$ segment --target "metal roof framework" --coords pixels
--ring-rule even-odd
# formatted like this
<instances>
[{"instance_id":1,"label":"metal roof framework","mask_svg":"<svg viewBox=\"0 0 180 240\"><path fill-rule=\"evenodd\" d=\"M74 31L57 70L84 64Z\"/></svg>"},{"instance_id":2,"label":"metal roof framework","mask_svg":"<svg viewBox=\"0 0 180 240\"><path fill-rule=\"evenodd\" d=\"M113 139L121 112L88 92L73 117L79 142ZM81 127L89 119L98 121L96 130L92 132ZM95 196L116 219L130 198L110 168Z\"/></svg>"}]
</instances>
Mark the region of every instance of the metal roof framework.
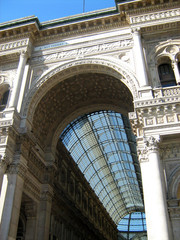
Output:
<instances>
[{"instance_id":1,"label":"metal roof framework","mask_svg":"<svg viewBox=\"0 0 180 240\"><path fill-rule=\"evenodd\" d=\"M69 124L61 134L60 138L63 143L80 169L102 203L113 220L117 225L124 216L136 211L143 211L144 207L143 205L141 181L140 170L136 152L136 141L131 129L130 124L127 117L123 116L122 114L111 111L98 111L80 117Z\"/></svg>"}]
</instances>

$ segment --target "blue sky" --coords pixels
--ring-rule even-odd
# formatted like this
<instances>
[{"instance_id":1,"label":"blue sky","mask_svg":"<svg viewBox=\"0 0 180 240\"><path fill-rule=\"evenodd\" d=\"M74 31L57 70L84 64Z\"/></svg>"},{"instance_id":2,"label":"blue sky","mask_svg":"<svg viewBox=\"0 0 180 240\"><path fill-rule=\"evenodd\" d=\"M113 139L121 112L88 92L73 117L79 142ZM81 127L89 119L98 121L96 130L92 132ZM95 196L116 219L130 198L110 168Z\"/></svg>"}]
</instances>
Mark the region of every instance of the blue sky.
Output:
<instances>
[{"instance_id":1,"label":"blue sky","mask_svg":"<svg viewBox=\"0 0 180 240\"><path fill-rule=\"evenodd\" d=\"M0 20L1 24L3 22L33 15L37 16L41 22L54 19L72 15L78 14L83 12L83 1L85 1L85 12L111 7L115 7L115 0L0 0Z\"/></svg>"}]
</instances>

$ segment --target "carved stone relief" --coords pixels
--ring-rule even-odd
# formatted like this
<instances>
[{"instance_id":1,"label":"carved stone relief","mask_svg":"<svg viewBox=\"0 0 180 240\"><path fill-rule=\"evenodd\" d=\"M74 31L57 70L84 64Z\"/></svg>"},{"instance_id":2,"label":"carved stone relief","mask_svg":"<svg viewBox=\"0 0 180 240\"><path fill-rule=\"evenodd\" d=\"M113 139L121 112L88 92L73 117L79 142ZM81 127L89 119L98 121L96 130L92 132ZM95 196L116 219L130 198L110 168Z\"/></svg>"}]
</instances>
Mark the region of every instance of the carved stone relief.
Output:
<instances>
[{"instance_id":1,"label":"carved stone relief","mask_svg":"<svg viewBox=\"0 0 180 240\"><path fill-rule=\"evenodd\" d=\"M97 45L86 47L71 50L63 51L56 51L56 53L49 54L37 57L33 57L31 61L32 63L35 62L39 62L37 63L44 62L57 61L64 59L78 58L80 57L81 58L85 56L94 55L98 53L112 51L120 49L128 48L132 47L133 43L132 38L130 38L128 39L122 40L110 43L105 43Z\"/></svg>"}]
</instances>

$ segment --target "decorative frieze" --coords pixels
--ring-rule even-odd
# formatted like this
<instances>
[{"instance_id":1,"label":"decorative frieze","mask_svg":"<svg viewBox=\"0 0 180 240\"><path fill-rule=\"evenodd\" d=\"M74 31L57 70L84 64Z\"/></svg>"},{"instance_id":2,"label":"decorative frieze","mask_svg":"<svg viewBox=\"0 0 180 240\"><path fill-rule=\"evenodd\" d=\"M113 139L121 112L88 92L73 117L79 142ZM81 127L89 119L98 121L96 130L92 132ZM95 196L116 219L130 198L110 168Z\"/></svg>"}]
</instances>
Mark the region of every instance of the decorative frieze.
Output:
<instances>
[{"instance_id":1,"label":"decorative frieze","mask_svg":"<svg viewBox=\"0 0 180 240\"><path fill-rule=\"evenodd\" d=\"M160 148L161 156L163 160L170 160L174 159L172 160L177 159L177 161L180 157L180 144L178 143L172 143L174 144L170 144L162 145Z\"/></svg>"},{"instance_id":2,"label":"decorative frieze","mask_svg":"<svg viewBox=\"0 0 180 240\"><path fill-rule=\"evenodd\" d=\"M127 48L131 48L133 46L133 42L132 38L128 38L119 41L107 43L100 44L92 46L79 48L77 49L70 50L64 51L60 51L60 49L58 53L57 49L55 53L54 53L41 56L37 57L33 57L31 61L34 62L48 62L60 60L64 59L68 59L82 57L90 55L98 54L101 52L105 52L118 50Z\"/></svg>"},{"instance_id":3,"label":"decorative frieze","mask_svg":"<svg viewBox=\"0 0 180 240\"><path fill-rule=\"evenodd\" d=\"M0 44L0 54L3 50L4 51L20 48L28 45L29 41L28 39L23 39L21 40L15 41L6 43L4 44Z\"/></svg>"},{"instance_id":4,"label":"decorative frieze","mask_svg":"<svg viewBox=\"0 0 180 240\"><path fill-rule=\"evenodd\" d=\"M180 9L173 9L169 10L161 11L153 13L149 13L138 16L131 16L130 19L130 23L133 24L141 24L139 25L151 23L155 21L157 24L157 21L161 21L161 19L164 23L164 20L169 21L170 17L172 21L173 17L175 19L180 16Z\"/></svg>"}]
</instances>

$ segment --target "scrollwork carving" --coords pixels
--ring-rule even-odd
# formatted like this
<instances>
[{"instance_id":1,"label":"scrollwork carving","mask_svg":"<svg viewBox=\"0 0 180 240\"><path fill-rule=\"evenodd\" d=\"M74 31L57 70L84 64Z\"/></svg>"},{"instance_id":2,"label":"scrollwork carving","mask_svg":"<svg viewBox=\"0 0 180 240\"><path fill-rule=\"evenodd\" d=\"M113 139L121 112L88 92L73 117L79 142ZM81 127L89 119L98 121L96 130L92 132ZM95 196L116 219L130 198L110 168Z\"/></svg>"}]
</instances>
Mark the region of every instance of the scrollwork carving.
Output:
<instances>
[{"instance_id":1,"label":"scrollwork carving","mask_svg":"<svg viewBox=\"0 0 180 240\"><path fill-rule=\"evenodd\" d=\"M156 138L152 136L148 137L150 138L144 140L145 145L147 153L148 152L156 152L160 149L159 148L160 137Z\"/></svg>"},{"instance_id":2,"label":"scrollwork carving","mask_svg":"<svg viewBox=\"0 0 180 240\"><path fill-rule=\"evenodd\" d=\"M149 161L147 155L147 149L143 148L144 149L138 148L137 152L138 154L138 158L140 163L147 162Z\"/></svg>"},{"instance_id":3,"label":"scrollwork carving","mask_svg":"<svg viewBox=\"0 0 180 240\"><path fill-rule=\"evenodd\" d=\"M33 58L32 61L39 62L49 61L62 59L67 58L77 57L76 58L83 56L100 52L112 50L127 47L131 47L133 42L131 37L127 39L118 41L110 43L105 43L97 45L86 47L81 48L72 50L62 51L49 55L45 55L38 57Z\"/></svg>"}]
</instances>

